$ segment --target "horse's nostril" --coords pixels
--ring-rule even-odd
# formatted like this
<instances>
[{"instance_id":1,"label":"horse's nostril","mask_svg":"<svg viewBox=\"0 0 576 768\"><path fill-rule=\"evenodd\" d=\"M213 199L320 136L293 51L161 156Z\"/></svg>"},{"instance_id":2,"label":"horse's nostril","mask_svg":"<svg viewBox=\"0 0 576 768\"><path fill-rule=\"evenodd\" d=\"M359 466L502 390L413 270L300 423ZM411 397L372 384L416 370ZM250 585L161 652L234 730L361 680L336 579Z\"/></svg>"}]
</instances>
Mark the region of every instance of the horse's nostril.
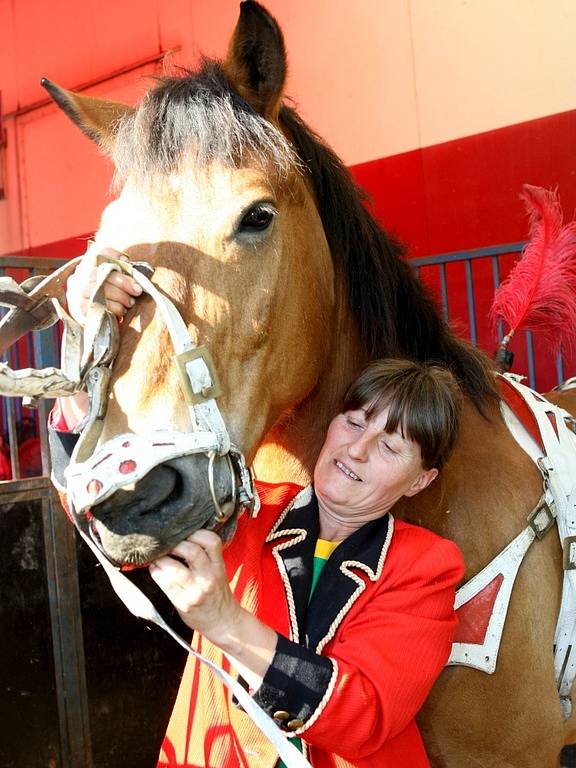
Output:
<instances>
[{"instance_id":1,"label":"horse's nostril","mask_svg":"<svg viewBox=\"0 0 576 768\"><path fill-rule=\"evenodd\" d=\"M140 517L157 512L160 505L169 505L177 501L183 495L183 479L179 472L170 467L163 466L156 469L162 471L158 472L158 476L154 475L153 481L153 486L155 493L151 494L150 490L141 497L141 503L138 504L138 513ZM140 485L143 481L136 488L137 493L141 490ZM151 476L149 475L143 480L146 480Z\"/></svg>"}]
</instances>

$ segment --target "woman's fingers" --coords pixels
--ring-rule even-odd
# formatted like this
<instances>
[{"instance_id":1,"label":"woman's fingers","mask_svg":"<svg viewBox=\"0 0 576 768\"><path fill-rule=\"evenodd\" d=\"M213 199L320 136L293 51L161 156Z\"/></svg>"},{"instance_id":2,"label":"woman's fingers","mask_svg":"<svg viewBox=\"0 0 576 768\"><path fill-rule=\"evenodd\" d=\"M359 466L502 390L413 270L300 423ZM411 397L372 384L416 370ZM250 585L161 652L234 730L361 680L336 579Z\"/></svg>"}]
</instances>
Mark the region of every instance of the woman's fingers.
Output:
<instances>
[{"instance_id":1,"label":"woman's fingers","mask_svg":"<svg viewBox=\"0 0 576 768\"><path fill-rule=\"evenodd\" d=\"M203 591L193 578L187 566L171 557L162 557L149 565L149 571L152 579L171 601L178 610L185 613L195 607L202 598Z\"/></svg>"},{"instance_id":2,"label":"woman's fingers","mask_svg":"<svg viewBox=\"0 0 576 768\"><path fill-rule=\"evenodd\" d=\"M207 550L198 543L189 539L181 542L172 549L171 554L184 560L188 565L191 570L200 571L207 569L212 565L212 561Z\"/></svg>"},{"instance_id":3,"label":"woman's fingers","mask_svg":"<svg viewBox=\"0 0 576 768\"><path fill-rule=\"evenodd\" d=\"M127 307L133 306L134 302L133 298L139 296L142 292L140 285L132 278L128 275L118 272L113 272L107 279L104 285L106 298L123 304Z\"/></svg>"},{"instance_id":4,"label":"woman's fingers","mask_svg":"<svg viewBox=\"0 0 576 768\"><path fill-rule=\"evenodd\" d=\"M174 547L169 556L160 558L149 566L151 577L165 593L180 613L181 618L188 626L201 632L210 639L227 636L228 631L234 624L241 609L231 592L222 555L222 545L219 537L212 532L202 530L196 532Z\"/></svg>"},{"instance_id":5,"label":"woman's fingers","mask_svg":"<svg viewBox=\"0 0 576 768\"><path fill-rule=\"evenodd\" d=\"M214 564L223 564L223 558L222 554L223 550L222 540L216 533L203 529L199 529L186 538L186 542L194 544L202 548L207 558Z\"/></svg>"},{"instance_id":6,"label":"woman's fingers","mask_svg":"<svg viewBox=\"0 0 576 768\"><path fill-rule=\"evenodd\" d=\"M72 316L80 322L84 322L92 294L96 284L96 279L98 256L103 255L111 257L121 261L128 261L128 256L111 248L96 249L91 245L86 254L68 281L67 290L67 301L69 310ZM123 317L127 310L135 305L135 300L142 292L140 285L128 275L120 272L113 272L107 278L103 287L107 308L117 317Z\"/></svg>"}]
</instances>

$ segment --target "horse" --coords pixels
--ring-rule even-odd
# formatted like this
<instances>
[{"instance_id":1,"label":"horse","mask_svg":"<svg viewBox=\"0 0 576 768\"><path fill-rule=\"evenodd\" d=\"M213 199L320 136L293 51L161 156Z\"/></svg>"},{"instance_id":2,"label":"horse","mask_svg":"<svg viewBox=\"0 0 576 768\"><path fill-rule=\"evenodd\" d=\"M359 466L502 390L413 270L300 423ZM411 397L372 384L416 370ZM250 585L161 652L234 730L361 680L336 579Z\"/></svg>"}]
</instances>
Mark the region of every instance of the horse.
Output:
<instances>
[{"instance_id":1,"label":"horse","mask_svg":"<svg viewBox=\"0 0 576 768\"><path fill-rule=\"evenodd\" d=\"M465 556L467 579L476 573L524 527L526 516L541 494L541 476L530 459L517 445L502 420L494 376L484 355L454 334L404 258L403 246L376 224L342 162L284 101L286 52L279 24L257 2L246 0L224 61L204 61L199 69L160 78L136 108L74 93L45 80L47 91L73 122L115 161L118 196L105 210L95 239L96 247L110 246L154 267L153 283L174 302L195 341L210 348L223 390L218 402L232 440L262 480L308 482L326 427L351 379L371 359L390 356L432 361L450 366L466 395L462 430L456 450L438 480L423 493L397 503L393 514L457 542ZM434 768L551 768L558 765L562 745L576 740L576 715L563 719L555 683L552 648L562 582L561 548L552 534L530 548L515 584L495 675L457 666L445 669L419 716L419 725ZM213 510L206 483L206 456L172 459L91 509L102 549L116 562L142 564L156 558L206 521ZM154 302L145 296L124 317L100 444L122 433L146 434L152 429L187 430L188 418L180 381L170 358L170 340ZM575 414L575 391L556 393L554 400Z\"/></svg>"}]
</instances>

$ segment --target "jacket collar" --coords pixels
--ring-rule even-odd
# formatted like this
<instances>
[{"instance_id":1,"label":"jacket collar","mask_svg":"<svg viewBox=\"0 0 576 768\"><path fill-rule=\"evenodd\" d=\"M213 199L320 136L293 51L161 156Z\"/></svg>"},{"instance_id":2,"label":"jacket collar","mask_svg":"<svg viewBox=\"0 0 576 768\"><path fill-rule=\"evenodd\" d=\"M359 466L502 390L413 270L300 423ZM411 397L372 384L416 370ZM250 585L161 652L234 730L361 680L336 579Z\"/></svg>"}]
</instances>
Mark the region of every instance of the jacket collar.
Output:
<instances>
[{"instance_id":1,"label":"jacket collar","mask_svg":"<svg viewBox=\"0 0 576 768\"><path fill-rule=\"evenodd\" d=\"M312 579L314 550L319 531L318 504L311 485L299 493L282 513L267 537L269 543L277 542L272 548L284 585L289 608L292 639L319 652L332 638L341 622L365 589L367 581L374 582L380 577L393 532L393 519L390 514L367 523L342 542L327 561L309 604L309 595Z\"/></svg>"}]
</instances>

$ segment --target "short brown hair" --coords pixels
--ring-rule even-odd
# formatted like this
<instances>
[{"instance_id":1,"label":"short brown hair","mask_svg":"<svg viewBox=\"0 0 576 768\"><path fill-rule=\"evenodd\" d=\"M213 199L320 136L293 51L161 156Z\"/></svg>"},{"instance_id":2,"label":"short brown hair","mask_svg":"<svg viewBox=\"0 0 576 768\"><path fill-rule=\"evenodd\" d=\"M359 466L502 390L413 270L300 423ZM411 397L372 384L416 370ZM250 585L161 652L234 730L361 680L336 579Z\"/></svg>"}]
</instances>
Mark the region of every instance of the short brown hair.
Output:
<instances>
[{"instance_id":1,"label":"short brown hair","mask_svg":"<svg viewBox=\"0 0 576 768\"><path fill-rule=\"evenodd\" d=\"M428 469L433 467L441 468L448 459L458 435L463 396L457 381L446 367L399 359L383 359L372 362L349 387L344 397L341 412L363 409L368 420L377 415L385 408L389 408L385 431L390 434L399 429L402 435L418 444L421 450L423 468Z\"/></svg>"}]
</instances>

